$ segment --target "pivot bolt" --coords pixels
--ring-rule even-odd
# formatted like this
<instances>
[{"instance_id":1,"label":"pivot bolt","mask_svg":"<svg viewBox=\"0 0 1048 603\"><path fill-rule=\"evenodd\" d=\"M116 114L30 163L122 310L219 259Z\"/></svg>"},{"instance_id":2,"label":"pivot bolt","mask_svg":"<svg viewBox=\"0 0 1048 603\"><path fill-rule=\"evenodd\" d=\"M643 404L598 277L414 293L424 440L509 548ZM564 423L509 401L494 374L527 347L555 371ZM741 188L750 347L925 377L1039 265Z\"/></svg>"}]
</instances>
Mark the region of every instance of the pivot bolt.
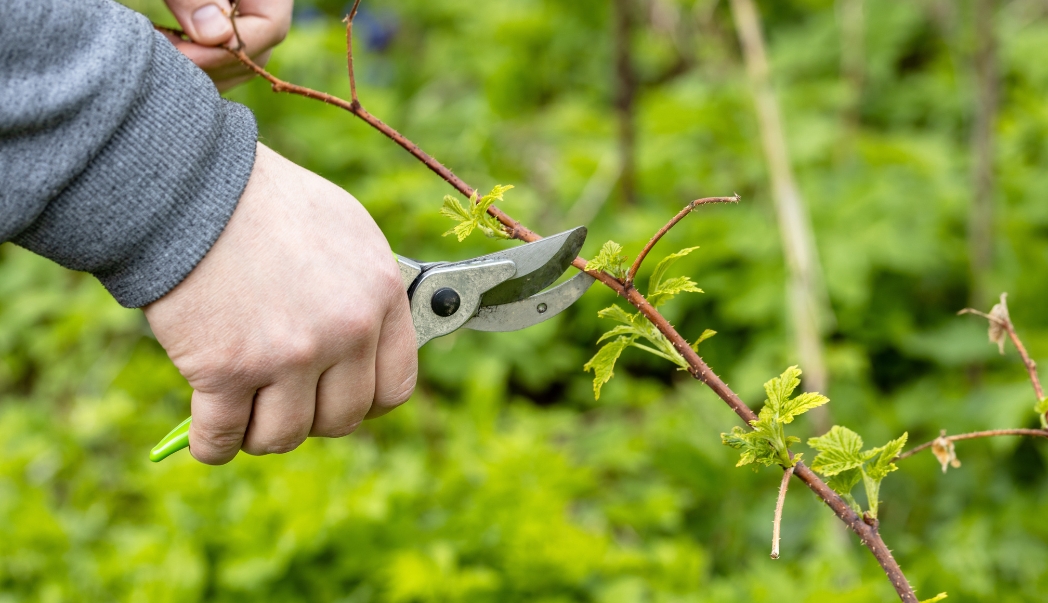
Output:
<instances>
[{"instance_id":1,"label":"pivot bolt","mask_svg":"<svg viewBox=\"0 0 1048 603\"><path fill-rule=\"evenodd\" d=\"M449 317L455 314L459 308L461 301L459 294L453 288L444 287L436 291L431 298L431 308L436 315L443 317Z\"/></svg>"}]
</instances>

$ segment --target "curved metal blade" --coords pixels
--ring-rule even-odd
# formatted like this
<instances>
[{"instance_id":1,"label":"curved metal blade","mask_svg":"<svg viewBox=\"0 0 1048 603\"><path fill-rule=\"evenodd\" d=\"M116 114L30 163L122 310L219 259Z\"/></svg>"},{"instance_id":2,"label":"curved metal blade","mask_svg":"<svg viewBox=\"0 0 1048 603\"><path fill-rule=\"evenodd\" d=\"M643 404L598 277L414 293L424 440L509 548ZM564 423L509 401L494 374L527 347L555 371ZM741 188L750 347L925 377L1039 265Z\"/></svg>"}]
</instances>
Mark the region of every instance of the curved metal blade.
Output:
<instances>
[{"instance_id":1,"label":"curved metal blade","mask_svg":"<svg viewBox=\"0 0 1048 603\"><path fill-rule=\"evenodd\" d=\"M500 284L483 294L480 306L487 307L521 301L541 291L557 280L568 268L581 249L587 234L587 227L581 226L537 241L470 260L468 262L511 260L517 265L517 271L515 277Z\"/></svg>"},{"instance_id":2,"label":"curved metal blade","mask_svg":"<svg viewBox=\"0 0 1048 603\"><path fill-rule=\"evenodd\" d=\"M537 324L555 316L580 298L595 280L591 275L581 272L569 280L547 291L520 301L495 306L481 307L476 315L463 325L464 328L482 331L512 331L522 329Z\"/></svg>"}]
</instances>

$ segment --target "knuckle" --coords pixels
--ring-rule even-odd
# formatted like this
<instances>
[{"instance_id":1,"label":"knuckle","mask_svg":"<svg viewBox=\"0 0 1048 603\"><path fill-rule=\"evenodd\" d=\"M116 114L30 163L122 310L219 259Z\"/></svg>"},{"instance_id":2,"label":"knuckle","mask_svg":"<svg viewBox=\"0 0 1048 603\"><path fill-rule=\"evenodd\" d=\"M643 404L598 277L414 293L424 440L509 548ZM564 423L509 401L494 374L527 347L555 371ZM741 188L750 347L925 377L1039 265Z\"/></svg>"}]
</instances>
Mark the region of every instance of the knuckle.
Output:
<instances>
[{"instance_id":1,"label":"knuckle","mask_svg":"<svg viewBox=\"0 0 1048 603\"><path fill-rule=\"evenodd\" d=\"M319 426L313 430L313 434L320 437L335 438L339 438L347 436L357 430L363 421L358 419L333 425L327 425Z\"/></svg>"},{"instance_id":2,"label":"knuckle","mask_svg":"<svg viewBox=\"0 0 1048 603\"><path fill-rule=\"evenodd\" d=\"M286 340L279 345L284 360L288 365L297 367L308 366L314 363L318 357L319 349L318 343L308 337L295 337Z\"/></svg>"}]
</instances>

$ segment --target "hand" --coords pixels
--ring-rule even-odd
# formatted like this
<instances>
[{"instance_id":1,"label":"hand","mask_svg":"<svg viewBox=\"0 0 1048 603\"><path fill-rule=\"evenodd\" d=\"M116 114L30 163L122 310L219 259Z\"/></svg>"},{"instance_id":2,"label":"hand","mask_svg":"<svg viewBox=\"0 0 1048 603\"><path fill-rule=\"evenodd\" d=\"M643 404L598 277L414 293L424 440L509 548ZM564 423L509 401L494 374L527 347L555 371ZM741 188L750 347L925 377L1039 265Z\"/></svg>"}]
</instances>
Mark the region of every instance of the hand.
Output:
<instances>
[{"instance_id":1,"label":"hand","mask_svg":"<svg viewBox=\"0 0 1048 603\"><path fill-rule=\"evenodd\" d=\"M218 46L235 47L237 42L229 16L231 9L230 0L164 0L190 39L184 40L171 33L164 33L176 47L209 75L221 92L253 78L254 74L234 57ZM293 0L240 0L236 24L245 52L258 64L264 66L268 60L273 48L283 40L290 28Z\"/></svg>"},{"instance_id":2,"label":"hand","mask_svg":"<svg viewBox=\"0 0 1048 603\"><path fill-rule=\"evenodd\" d=\"M416 339L407 298L392 251L372 218L350 194L259 144L255 165L243 195L227 227L208 254L180 285L145 309L145 316L171 359L193 388L190 450L195 458L207 464L225 464L241 450L254 455L289 452L310 436L341 437L353 432L365 418L380 416L406 400L414 389L417 365Z\"/></svg>"}]
</instances>

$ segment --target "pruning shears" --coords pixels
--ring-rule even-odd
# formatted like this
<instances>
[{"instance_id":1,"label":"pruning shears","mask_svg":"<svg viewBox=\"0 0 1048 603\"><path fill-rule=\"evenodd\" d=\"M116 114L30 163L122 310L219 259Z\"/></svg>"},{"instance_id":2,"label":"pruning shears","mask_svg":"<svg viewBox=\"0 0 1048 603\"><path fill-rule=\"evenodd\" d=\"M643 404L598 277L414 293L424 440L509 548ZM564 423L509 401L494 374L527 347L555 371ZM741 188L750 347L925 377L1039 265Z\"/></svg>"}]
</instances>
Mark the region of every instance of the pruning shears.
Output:
<instances>
[{"instance_id":1,"label":"pruning shears","mask_svg":"<svg viewBox=\"0 0 1048 603\"><path fill-rule=\"evenodd\" d=\"M418 347L435 338L449 334L461 328L483 331L511 331L523 329L552 318L579 299L595 280L583 271L561 284L546 291L570 266L585 241L587 230L581 226L553 236L480 257L457 262L420 262L397 255L402 282L408 296ZM190 416L168 434L150 451L150 460L158 462L189 445Z\"/></svg>"}]
</instances>

